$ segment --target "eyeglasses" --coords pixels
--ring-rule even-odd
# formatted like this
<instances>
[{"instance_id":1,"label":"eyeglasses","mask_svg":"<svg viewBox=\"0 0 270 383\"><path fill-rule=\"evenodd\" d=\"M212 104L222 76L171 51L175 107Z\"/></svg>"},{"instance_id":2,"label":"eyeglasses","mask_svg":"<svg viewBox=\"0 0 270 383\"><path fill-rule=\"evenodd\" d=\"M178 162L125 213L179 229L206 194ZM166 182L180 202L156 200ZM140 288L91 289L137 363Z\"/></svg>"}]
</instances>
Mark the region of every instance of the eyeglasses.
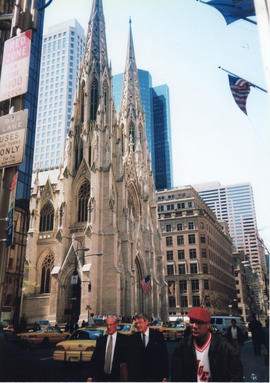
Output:
<instances>
[{"instance_id":1,"label":"eyeglasses","mask_svg":"<svg viewBox=\"0 0 270 383\"><path fill-rule=\"evenodd\" d=\"M199 325L208 324L208 322L206 322L194 319L191 318L190 320L190 324L194 324L195 323Z\"/></svg>"}]
</instances>

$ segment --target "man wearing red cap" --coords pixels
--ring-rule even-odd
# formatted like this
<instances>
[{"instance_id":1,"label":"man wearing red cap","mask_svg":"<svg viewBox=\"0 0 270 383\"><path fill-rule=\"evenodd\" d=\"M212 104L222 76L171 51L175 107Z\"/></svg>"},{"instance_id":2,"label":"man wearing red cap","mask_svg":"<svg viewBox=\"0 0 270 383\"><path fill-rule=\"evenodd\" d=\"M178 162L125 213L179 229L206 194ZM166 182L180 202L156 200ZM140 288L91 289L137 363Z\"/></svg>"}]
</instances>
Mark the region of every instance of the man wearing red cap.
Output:
<instances>
[{"instance_id":1,"label":"man wearing red cap","mask_svg":"<svg viewBox=\"0 0 270 383\"><path fill-rule=\"evenodd\" d=\"M216 382L239 382L243 381L243 368L240 360L239 355L235 349L226 339L219 335L210 333L210 314L206 309L199 307L191 309L188 315L190 319L191 334L183 339L175 349L172 360L172 381L183 382L195 381L196 382L205 382L209 381Z\"/></svg>"}]
</instances>

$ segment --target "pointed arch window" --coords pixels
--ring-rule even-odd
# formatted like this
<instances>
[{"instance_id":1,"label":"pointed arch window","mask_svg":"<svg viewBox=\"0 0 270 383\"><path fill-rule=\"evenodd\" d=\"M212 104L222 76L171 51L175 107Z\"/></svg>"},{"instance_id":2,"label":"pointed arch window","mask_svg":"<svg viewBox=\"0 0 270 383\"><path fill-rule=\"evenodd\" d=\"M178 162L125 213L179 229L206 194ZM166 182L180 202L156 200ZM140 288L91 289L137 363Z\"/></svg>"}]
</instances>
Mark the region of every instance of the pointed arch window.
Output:
<instances>
[{"instance_id":1,"label":"pointed arch window","mask_svg":"<svg viewBox=\"0 0 270 383\"><path fill-rule=\"evenodd\" d=\"M41 276L40 293L41 294L50 292L51 282L51 272L54 265L54 258L53 254L49 253L45 258L42 264Z\"/></svg>"},{"instance_id":2,"label":"pointed arch window","mask_svg":"<svg viewBox=\"0 0 270 383\"><path fill-rule=\"evenodd\" d=\"M85 84L83 81L82 86L81 101L81 122L85 121L84 120L84 100L85 88Z\"/></svg>"},{"instance_id":3,"label":"pointed arch window","mask_svg":"<svg viewBox=\"0 0 270 383\"><path fill-rule=\"evenodd\" d=\"M51 231L53 230L54 220L54 209L51 203L49 202L47 202L43 207L41 210L40 215L40 225L39 230L40 232Z\"/></svg>"},{"instance_id":4,"label":"pointed arch window","mask_svg":"<svg viewBox=\"0 0 270 383\"><path fill-rule=\"evenodd\" d=\"M96 116L98 105L98 83L96 79L97 78L94 78L91 85L90 98L91 102L90 107L90 120L94 121L95 119L96 121Z\"/></svg>"},{"instance_id":5,"label":"pointed arch window","mask_svg":"<svg viewBox=\"0 0 270 383\"><path fill-rule=\"evenodd\" d=\"M90 185L88 181L85 181L80 188L78 196L78 222L83 222L87 221L88 202L90 195Z\"/></svg>"},{"instance_id":6,"label":"pointed arch window","mask_svg":"<svg viewBox=\"0 0 270 383\"><path fill-rule=\"evenodd\" d=\"M103 91L104 105L106 117L108 118L108 111L109 107L108 109L109 94L109 90L107 81L104 81L103 86Z\"/></svg>"},{"instance_id":7,"label":"pointed arch window","mask_svg":"<svg viewBox=\"0 0 270 383\"><path fill-rule=\"evenodd\" d=\"M129 126L129 137L131 136L133 144L135 144L135 127L133 123L131 122Z\"/></svg>"}]
</instances>

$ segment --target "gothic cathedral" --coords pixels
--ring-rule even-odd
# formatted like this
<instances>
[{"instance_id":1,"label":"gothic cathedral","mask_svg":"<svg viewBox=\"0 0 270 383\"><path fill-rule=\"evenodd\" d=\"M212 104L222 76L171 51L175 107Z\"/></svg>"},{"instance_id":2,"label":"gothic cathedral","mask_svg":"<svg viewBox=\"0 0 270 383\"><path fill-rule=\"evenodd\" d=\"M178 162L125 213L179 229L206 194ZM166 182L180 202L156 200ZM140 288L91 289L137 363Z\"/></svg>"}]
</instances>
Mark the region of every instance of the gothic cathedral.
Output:
<instances>
[{"instance_id":1,"label":"gothic cathedral","mask_svg":"<svg viewBox=\"0 0 270 383\"><path fill-rule=\"evenodd\" d=\"M145 127L145 119L141 104L131 27L130 27L120 115L116 116L112 95L112 72L108 61L102 0L93 0L84 56L79 73L79 82L74 102L70 131L67 137L64 162L57 171L56 178L52 173L44 178L44 174L37 171L33 178L30 208L30 225L28 237L22 314L29 323L39 319L48 319L52 322L62 323L72 320L78 321L87 320L90 311L100 316L112 313L128 317L140 312L166 320L167 315L166 286L163 274L163 261L153 178L148 151ZM144 294L141 281L150 276L152 288L148 294Z\"/></svg>"}]
</instances>

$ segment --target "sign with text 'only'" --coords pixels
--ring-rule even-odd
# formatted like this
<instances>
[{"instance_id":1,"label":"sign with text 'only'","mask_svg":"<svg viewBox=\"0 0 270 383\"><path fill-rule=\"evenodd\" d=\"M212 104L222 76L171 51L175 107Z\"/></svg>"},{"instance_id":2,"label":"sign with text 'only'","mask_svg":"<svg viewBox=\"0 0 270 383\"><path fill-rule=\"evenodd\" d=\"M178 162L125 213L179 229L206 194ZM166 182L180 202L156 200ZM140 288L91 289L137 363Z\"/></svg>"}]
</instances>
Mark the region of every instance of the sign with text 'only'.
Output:
<instances>
[{"instance_id":1,"label":"sign with text 'only'","mask_svg":"<svg viewBox=\"0 0 270 383\"><path fill-rule=\"evenodd\" d=\"M24 161L25 143L26 134L28 117L28 111L26 108L25 110L10 114L0 117L0 168L14 166L23 162Z\"/></svg>"},{"instance_id":2,"label":"sign with text 'only'","mask_svg":"<svg viewBox=\"0 0 270 383\"><path fill-rule=\"evenodd\" d=\"M12 38L5 41L2 67L0 85L0 101L2 101L21 95L27 92L28 88L29 70L30 59L31 41L31 30L22 33L18 36Z\"/></svg>"}]
</instances>

